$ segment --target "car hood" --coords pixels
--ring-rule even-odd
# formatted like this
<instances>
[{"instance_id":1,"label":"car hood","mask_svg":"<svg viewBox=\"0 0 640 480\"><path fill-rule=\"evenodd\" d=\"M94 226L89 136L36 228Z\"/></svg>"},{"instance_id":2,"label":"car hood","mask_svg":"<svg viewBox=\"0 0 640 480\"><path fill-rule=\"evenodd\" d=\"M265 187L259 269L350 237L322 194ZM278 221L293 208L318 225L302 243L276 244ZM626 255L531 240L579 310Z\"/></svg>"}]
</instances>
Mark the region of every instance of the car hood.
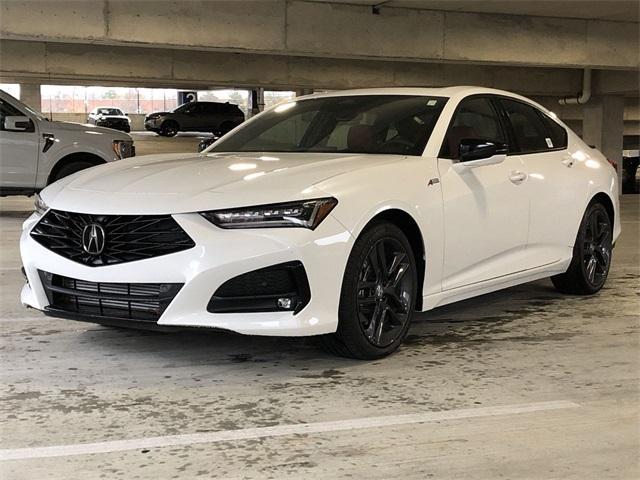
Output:
<instances>
[{"instance_id":1,"label":"car hood","mask_svg":"<svg viewBox=\"0 0 640 480\"><path fill-rule=\"evenodd\" d=\"M403 160L403 156L391 155L301 153L250 154L210 153L193 155L169 154L136 157L98 166L75 174L51 185L42 192L43 200L52 208L83 213L155 214L160 213L184 213L223 208L246 206L320 197L330 195L314 186L318 183L332 177L357 170Z\"/></svg>"},{"instance_id":2,"label":"car hood","mask_svg":"<svg viewBox=\"0 0 640 480\"><path fill-rule=\"evenodd\" d=\"M120 140L131 140L130 136L124 133L115 131L112 129L97 126L89 124L83 124L70 122L54 121L48 121L41 124L41 130L45 133L54 133L57 131L72 132L89 136L104 135Z\"/></svg>"}]
</instances>

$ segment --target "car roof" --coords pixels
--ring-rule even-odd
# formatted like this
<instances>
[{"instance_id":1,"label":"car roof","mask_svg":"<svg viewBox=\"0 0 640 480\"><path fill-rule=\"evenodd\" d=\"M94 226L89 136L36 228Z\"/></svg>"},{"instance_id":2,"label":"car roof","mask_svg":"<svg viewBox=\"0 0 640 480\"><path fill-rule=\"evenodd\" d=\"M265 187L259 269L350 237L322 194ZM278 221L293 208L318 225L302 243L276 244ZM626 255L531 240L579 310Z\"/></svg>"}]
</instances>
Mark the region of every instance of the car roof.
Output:
<instances>
[{"instance_id":1,"label":"car roof","mask_svg":"<svg viewBox=\"0 0 640 480\"><path fill-rule=\"evenodd\" d=\"M188 102L186 103L199 104L207 104L226 105L231 105L236 106L236 104L232 104L229 102L224 102L204 101L197 101L195 102Z\"/></svg>"},{"instance_id":2,"label":"car roof","mask_svg":"<svg viewBox=\"0 0 640 480\"><path fill-rule=\"evenodd\" d=\"M318 98L364 95L400 95L423 96L445 97L457 101L471 95L496 95L514 98L536 106L545 112L550 113L547 108L528 98L515 93L503 90L476 86L449 86L447 87L435 87L431 88L421 87L389 87L333 91L296 97L295 101Z\"/></svg>"},{"instance_id":3,"label":"car roof","mask_svg":"<svg viewBox=\"0 0 640 480\"><path fill-rule=\"evenodd\" d=\"M405 95L428 96L435 96L451 98L458 97L463 98L470 95L486 94L506 96L525 100L531 102L531 100L515 93L503 90L484 87L472 86L451 86L449 87L426 88L424 87L392 87L361 89L353 89L327 92L298 97L298 99L324 97L363 95Z\"/></svg>"}]
</instances>

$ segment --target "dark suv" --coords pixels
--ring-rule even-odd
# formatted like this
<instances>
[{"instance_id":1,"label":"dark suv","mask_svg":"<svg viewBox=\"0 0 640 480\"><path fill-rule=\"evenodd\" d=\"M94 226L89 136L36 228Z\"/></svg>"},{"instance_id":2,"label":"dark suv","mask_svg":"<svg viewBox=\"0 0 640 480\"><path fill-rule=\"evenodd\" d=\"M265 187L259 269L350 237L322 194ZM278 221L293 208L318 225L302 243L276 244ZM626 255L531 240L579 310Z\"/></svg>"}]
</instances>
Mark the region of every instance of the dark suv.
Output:
<instances>
[{"instance_id":1,"label":"dark suv","mask_svg":"<svg viewBox=\"0 0 640 480\"><path fill-rule=\"evenodd\" d=\"M204 102L192 102L181 105L171 112L158 112L147 115L144 123L147 130L153 131L163 136L171 137L182 131L210 132L217 136L223 135L244 121L244 115L237 105L228 103Z\"/></svg>"}]
</instances>

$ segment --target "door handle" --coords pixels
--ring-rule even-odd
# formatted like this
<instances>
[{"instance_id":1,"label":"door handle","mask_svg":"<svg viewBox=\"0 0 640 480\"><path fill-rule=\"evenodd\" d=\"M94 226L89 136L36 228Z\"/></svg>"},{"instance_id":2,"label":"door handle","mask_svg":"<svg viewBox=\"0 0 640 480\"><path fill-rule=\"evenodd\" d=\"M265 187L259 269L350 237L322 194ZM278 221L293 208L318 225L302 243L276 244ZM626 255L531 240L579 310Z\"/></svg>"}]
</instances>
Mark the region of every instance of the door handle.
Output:
<instances>
[{"instance_id":1,"label":"door handle","mask_svg":"<svg viewBox=\"0 0 640 480\"><path fill-rule=\"evenodd\" d=\"M513 183L517 185L522 183L523 182L527 179L527 174L523 172L519 171L512 171L509 177L509 180Z\"/></svg>"}]
</instances>

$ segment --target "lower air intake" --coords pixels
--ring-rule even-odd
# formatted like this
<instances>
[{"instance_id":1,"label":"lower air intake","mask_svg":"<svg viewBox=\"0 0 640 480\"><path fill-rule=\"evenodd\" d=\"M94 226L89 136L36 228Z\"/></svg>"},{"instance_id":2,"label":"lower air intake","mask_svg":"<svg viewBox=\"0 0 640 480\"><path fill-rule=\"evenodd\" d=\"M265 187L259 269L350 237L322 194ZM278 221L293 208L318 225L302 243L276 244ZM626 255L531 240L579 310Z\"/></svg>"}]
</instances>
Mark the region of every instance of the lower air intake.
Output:
<instances>
[{"instance_id":1,"label":"lower air intake","mask_svg":"<svg viewBox=\"0 0 640 480\"><path fill-rule=\"evenodd\" d=\"M128 320L144 322L156 322L183 285L176 283L99 283L86 281L40 271L39 273L50 304L46 310L90 317L95 320L106 319Z\"/></svg>"},{"instance_id":2,"label":"lower air intake","mask_svg":"<svg viewBox=\"0 0 640 480\"><path fill-rule=\"evenodd\" d=\"M310 299L310 291L306 272L301 262L295 261L275 265L240 275L226 282L218 288L210 300L206 310L212 313L228 313L290 311L297 313L307 305Z\"/></svg>"}]
</instances>

